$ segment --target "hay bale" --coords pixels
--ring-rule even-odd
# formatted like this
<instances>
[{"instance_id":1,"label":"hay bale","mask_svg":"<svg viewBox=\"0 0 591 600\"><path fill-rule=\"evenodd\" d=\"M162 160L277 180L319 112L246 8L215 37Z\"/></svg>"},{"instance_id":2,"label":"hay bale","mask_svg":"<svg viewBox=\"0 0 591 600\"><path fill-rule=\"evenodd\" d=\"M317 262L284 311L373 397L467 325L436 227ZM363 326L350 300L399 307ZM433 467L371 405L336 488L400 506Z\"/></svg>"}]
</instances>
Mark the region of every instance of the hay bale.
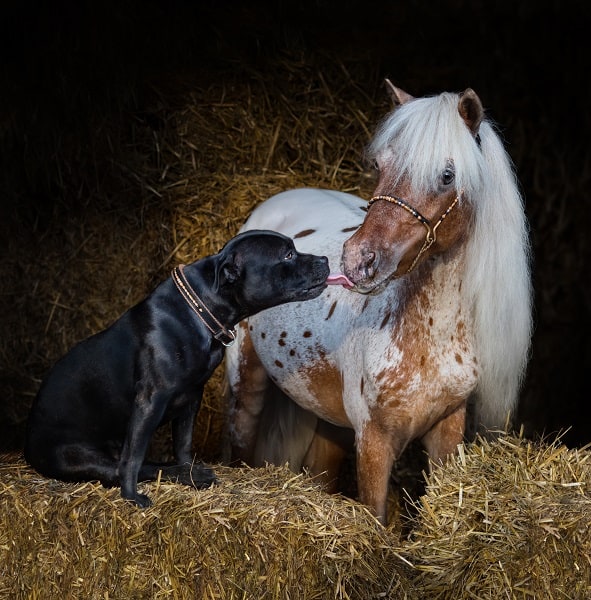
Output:
<instances>
[{"instance_id":1,"label":"hay bale","mask_svg":"<svg viewBox=\"0 0 591 600\"><path fill-rule=\"evenodd\" d=\"M180 485L156 482L142 485L155 504L143 511L120 498L119 489L106 489L95 483L69 484L41 478L19 459L0 466L0 597L57 598L68 592L74 597L104 600L110 598L218 598L222 599L253 598L331 599L403 598L406 584L405 563L397 556L395 535L380 526L365 508L342 497L326 495L314 482L285 468L239 469L217 467L220 484L199 492Z\"/></svg>"},{"instance_id":2,"label":"hay bale","mask_svg":"<svg viewBox=\"0 0 591 600\"><path fill-rule=\"evenodd\" d=\"M69 484L41 478L19 459L0 460L0 597L60 598L66 589L83 598L292 598L404 598L408 599L591 598L591 451L569 449L557 442L548 445L506 435L494 441L480 440L464 447L443 466L434 466L424 495L418 502L409 540L401 540L394 527L382 528L362 505L341 496L326 495L311 479L283 468L238 469L216 466L220 484L202 492L160 481L139 486L154 499L153 507L142 511L120 498L119 489L106 489L95 483Z\"/></svg>"},{"instance_id":3,"label":"hay bale","mask_svg":"<svg viewBox=\"0 0 591 600\"><path fill-rule=\"evenodd\" d=\"M32 203L0 223L0 231L7 241L6 258L0 265L5 291L0 297L0 310L6 335L0 337L0 449L22 449L26 414L46 370L76 342L107 326L132 304L143 298L179 262L189 262L218 251L237 231L255 206L270 195L292 187L309 186L329 187L369 195L373 180L363 169L362 152L381 113L359 84L360 79L334 58L309 60L280 55L257 74L186 73L181 79L164 80L146 96L144 109L135 113L125 127L107 120L87 147L76 152L53 152L60 160L59 200L50 205ZM208 460L218 459L224 417L220 394L221 368L207 387L199 419L195 451Z\"/></svg>"},{"instance_id":4,"label":"hay bale","mask_svg":"<svg viewBox=\"0 0 591 600\"><path fill-rule=\"evenodd\" d=\"M283 56L266 65L268 72L249 79L220 80L205 87L197 79L192 86L185 80L174 114L168 118L169 130L159 149L163 176L156 186L171 209L171 249L162 264L188 263L218 251L236 233L255 207L270 196L288 189L307 186L333 188L369 197L374 184L373 175L363 167L363 150L383 109L378 107L354 81L343 65L337 62L334 69ZM218 368L206 386L195 429L194 452L208 460L219 460L227 412L222 394L223 366ZM274 82L284 82L280 90Z\"/></svg>"},{"instance_id":5,"label":"hay bale","mask_svg":"<svg viewBox=\"0 0 591 600\"><path fill-rule=\"evenodd\" d=\"M414 583L423 598L444 599L473 598L485 599L510 598L591 598L591 453L587 450L569 450L558 442L550 444L538 443L510 436L504 436L493 442L482 440L465 447L444 466L435 467L428 480L426 494L421 498L412 541L407 547L406 557L418 568Z\"/></svg>"}]
</instances>

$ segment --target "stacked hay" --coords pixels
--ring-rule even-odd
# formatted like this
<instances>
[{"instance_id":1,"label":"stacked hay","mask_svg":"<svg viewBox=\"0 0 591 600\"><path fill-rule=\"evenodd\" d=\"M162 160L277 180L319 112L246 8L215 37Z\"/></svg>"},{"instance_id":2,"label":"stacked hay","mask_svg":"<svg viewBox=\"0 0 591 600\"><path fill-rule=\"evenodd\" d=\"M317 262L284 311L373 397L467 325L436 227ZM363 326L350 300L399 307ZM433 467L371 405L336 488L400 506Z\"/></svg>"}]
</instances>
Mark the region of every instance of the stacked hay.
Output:
<instances>
[{"instance_id":1,"label":"stacked hay","mask_svg":"<svg viewBox=\"0 0 591 600\"><path fill-rule=\"evenodd\" d=\"M559 443L545 444L505 436L494 442L481 441L464 448L443 467L436 467L429 478L426 494L421 498L413 540L407 546L408 558L418 570L414 582L422 598L445 599L474 598L482 599L519 598L527 599L566 598L582 600L591 597L591 455L590 450L569 450Z\"/></svg>"},{"instance_id":2,"label":"stacked hay","mask_svg":"<svg viewBox=\"0 0 591 600\"><path fill-rule=\"evenodd\" d=\"M506 435L495 441L480 440L464 447L444 466L434 467L412 523L410 539L401 541L394 527L382 528L362 505L343 497L325 494L309 478L291 473L287 468L238 469L216 466L220 484L201 492L174 484L158 482L139 485L155 503L143 511L120 498L119 489L106 489L95 483L69 484L40 478L19 459L0 460L0 598L61 598L66 591L79 598L214 598L369 599L373 598L438 599L526 599L567 598L582 600L591 597L591 451L569 450L557 442L545 445Z\"/></svg>"},{"instance_id":3,"label":"stacked hay","mask_svg":"<svg viewBox=\"0 0 591 600\"><path fill-rule=\"evenodd\" d=\"M293 474L286 468L270 468L257 470L218 468L219 484L201 492L167 482L142 485L155 504L143 511L120 498L119 489L104 489L98 484L69 484L41 479L20 461L0 466L0 598L60 598L69 593L71 597L104 600L111 598L240 599L262 598L329 599L403 598L406 584L405 563L395 554L395 537L381 527L363 507L341 497L324 494L311 480Z\"/></svg>"},{"instance_id":4,"label":"stacked hay","mask_svg":"<svg viewBox=\"0 0 591 600\"><path fill-rule=\"evenodd\" d=\"M178 109L170 116L169 127L175 131L160 148L162 169L165 174L160 187L173 213L170 228L172 249L165 259L166 264L187 263L217 251L236 233L255 207L270 196L288 189L307 186L333 188L369 197L375 181L363 164L363 151L378 120L388 107L385 93L378 108L343 65L335 62L332 69L326 69L326 61L304 61L287 56L281 56L265 64L265 72L254 72L251 78L240 78L216 83L204 88L197 83L178 96ZM209 460L218 459L225 417L225 409L221 392L223 371L221 366L207 385L196 428L195 451Z\"/></svg>"},{"instance_id":5,"label":"stacked hay","mask_svg":"<svg viewBox=\"0 0 591 600\"><path fill-rule=\"evenodd\" d=\"M8 246L0 272L6 291L0 298L4 330L11 333L0 338L0 384L4 401L0 408L0 431L9 449L22 447L22 430L27 408L49 366L78 341L110 324L128 307L142 298L180 262L186 263L217 251L233 236L256 205L274 193L300 186L330 187L369 196L373 182L363 166L363 150L377 121L388 107L386 95L381 95L379 109L357 82L365 80L334 60L319 56L313 61L278 55L258 73L196 73L161 83L163 91L154 88L143 110L132 116L126 131L104 122L89 142L94 164L78 170L80 156L61 153L61 201L49 206L33 206L0 225ZM223 417L220 395L221 368L206 390L196 438L196 452L208 460L217 458ZM377 84L367 88L379 92Z\"/></svg>"},{"instance_id":6,"label":"stacked hay","mask_svg":"<svg viewBox=\"0 0 591 600\"><path fill-rule=\"evenodd\" d=\"M375 112L377 107L342 64L333 65L334 69L326 69L321 61L303 61L284 56L267 62L264 72L253 73L252 77L190 90L175 115L177 144L162 150L164 159L169 164L167 196L174 208L173 238L175 258L189 260L214 252L235 233L256 205L273 194L290 188L308 186L333 188L368 195L374 182L363 166L363 150L370 138L378 118L385 110Z\"/></svg>"}]
</instances>

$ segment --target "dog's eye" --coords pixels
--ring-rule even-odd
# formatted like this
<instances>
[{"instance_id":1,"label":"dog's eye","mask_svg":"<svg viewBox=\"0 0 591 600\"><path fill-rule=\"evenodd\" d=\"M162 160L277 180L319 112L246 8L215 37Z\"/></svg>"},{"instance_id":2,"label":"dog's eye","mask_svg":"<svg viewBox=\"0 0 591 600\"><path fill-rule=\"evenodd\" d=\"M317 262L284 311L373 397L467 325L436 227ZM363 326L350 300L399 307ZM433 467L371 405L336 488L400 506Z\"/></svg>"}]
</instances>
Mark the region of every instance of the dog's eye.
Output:
<instances>
[{"instance_id":1,"label":"dog's eye","mask_svg":"<svg viewBox=\"0 0 591 600\"><path fill-rule=\"evenodd\" d=\"M294 252L291 250L285 255L284 260L288 261L292 260L294 256Z\"/></svg>"}]
</instances>

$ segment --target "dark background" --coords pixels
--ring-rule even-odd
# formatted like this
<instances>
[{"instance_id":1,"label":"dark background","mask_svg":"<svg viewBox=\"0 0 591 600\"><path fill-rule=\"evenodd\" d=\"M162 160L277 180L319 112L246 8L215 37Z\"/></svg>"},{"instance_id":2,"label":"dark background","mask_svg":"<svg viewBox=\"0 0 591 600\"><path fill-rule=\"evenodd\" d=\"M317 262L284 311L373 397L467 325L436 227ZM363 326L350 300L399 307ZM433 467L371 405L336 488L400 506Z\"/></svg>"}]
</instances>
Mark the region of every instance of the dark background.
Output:
<instances>
[{"instance_id":1,"label":"dark background","mask_svg":"<svg viewBox=\"0 0 591 600\"><path fill-rule=\"evenodd\" d=\"M131 1L126 2L81 0L76 2L7 1L1 10L0 113L0 368L0 450L19 449L27 406L50 359L15 326L31 319L22 296L35 293L35 285L23 286L28 272L16 255L29 263L42 259L50 223L67 218L74 229L87 211L117 211L164 210L150 204L135 177L115 178L112 172L131 172L146 159L133 150L131 122L159 128L146 106L173 107L182 81L211 82L253 77L278 56L293 56L304 62L326 56L326 69L335 68L330 59L353 66L357 84L365 89L369 104L381 101L384 76L414 95L475 89L506 140L525 196L534 253L535 329L531 361L519 415L530 435L565 431L563 439L572 446L591 442L591 412L588 380L591 368L590 322L591 318L589 217L591 213L590 93L589 2L495 2L451 0L430 3L413 0L331 2ZM56 253L55 262L70 260L65 241L63 254ZM161 274L155 266L150 276Z\"/></svg>"}]
</instances>

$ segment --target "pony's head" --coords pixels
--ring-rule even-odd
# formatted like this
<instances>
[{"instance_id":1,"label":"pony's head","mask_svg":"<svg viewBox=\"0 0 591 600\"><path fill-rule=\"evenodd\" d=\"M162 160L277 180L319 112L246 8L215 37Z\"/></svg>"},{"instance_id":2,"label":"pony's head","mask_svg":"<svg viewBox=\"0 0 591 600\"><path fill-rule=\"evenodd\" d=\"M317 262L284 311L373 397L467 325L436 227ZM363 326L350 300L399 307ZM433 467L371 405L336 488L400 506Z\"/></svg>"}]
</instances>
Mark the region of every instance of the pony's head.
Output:
<instances>
[{"instance_id":1,"label":"pony's head","mask_svg":"<svg viewBox=\"0 0 591 600\"><path fill-rule=\"evenodd\" d=\"M434 97L414 98L387 81L395 109L384 119L368 149L368 156L378 170L378 183L364 222L354 235L345 242L342 257L342 270L361 292L371 292L392 278L406 274L430 256L447 250L465 238L472 219L473 207L469 200L482 183L483 167L479 131L484 113L479 97L470 88L459 94L445 93Z\"/></svg>"}]
</instances>

